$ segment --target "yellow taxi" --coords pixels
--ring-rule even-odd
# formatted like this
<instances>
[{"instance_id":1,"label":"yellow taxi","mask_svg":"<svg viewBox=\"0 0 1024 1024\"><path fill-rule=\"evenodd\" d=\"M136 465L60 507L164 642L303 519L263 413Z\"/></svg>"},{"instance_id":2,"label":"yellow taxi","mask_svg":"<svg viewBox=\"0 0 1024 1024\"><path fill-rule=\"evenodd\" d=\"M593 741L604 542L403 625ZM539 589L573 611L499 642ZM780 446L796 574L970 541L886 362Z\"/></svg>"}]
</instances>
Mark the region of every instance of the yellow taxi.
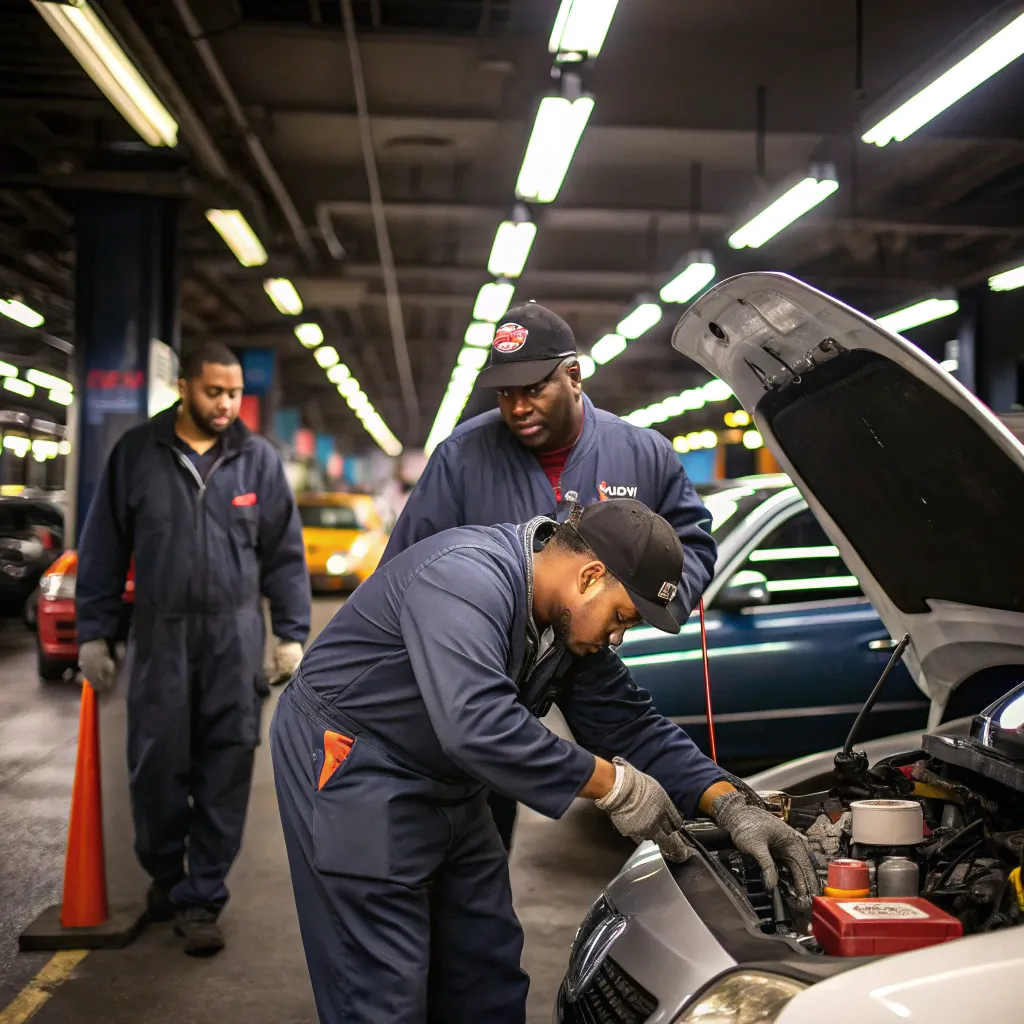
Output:
<instances>
[{"instance_id":1,"label":"yellow taxi","mask_svg":"<svg viewBox=\"0 0 1024 1024\"><path fill-rule=\"evenodd\" d=\"M299 494L296 499L302 525L308 571L314 591L351 591L372 573L378 564L387 544L387 533L373 497L364 494L324 493L320 494Z\"/></svg>"}]
</instances>

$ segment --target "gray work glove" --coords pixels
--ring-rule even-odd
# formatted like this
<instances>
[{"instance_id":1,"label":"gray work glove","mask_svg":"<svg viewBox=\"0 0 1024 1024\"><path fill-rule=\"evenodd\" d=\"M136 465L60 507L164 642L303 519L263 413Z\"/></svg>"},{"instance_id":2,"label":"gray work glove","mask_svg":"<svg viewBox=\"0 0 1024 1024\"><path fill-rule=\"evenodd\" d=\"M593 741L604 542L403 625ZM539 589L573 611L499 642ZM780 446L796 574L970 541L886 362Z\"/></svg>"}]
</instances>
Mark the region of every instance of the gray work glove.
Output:
<instances>
[{"instance_id":1,"label":"gray work glove","mask_svg":"<svg viewBox=\"0 0 1024 1024\"><path fill-rule=\"evenodd\" d=\"M730 792L715 799L712 805L712 816L718 825L729 832L737 849L755 859L759 864L767 889L774 889L778 884L779 877L775 859L789 865L797 895L803 896L818 894L820 890L819 881L813 867L807 847L799 834L782 820L761 807L749 804L743 792Z\"/></svg>"},{"instance_id":2,"label":"gray work glove","mask_svg":"<svg viewBox=\"0 0 1024 1024\"><path fill-rule=\"evenodd\" d=\"M116 664L110 652L108 642L104 639L95 639L81 644L78 657L78 662L83 676L97 693L106 693L113 689L116 678Z\"/></svg>"},{"instance_id":3,"label":"gray work glove","mask_svg":"<svg viewBox=\"0 0 1024 1024\"><path fill-rule=\"evenodd\" d=\"M616 784L606 796L596 801L596 806L607 812L618 831L638 843L650 839L658 845L664 857L669 860L684 861L690 856L691 849L680 833L684 820L659 782L652 777L638 770L621 758L617 757L612 761L616 767Z\"/></svg>"},{"instance_id":4,"label":"gray work glove","mask_svg":"<svg viewBox=\"0 0 1024 1024\"><path fill-rule=\"evenodd\" d=\"M297 642L275 638L277 642L271 662L266 668L267 681L272 685L278 685L288 681L294 674L298 667L303 655L303 646Z\"/></svg>"}]
</instances>

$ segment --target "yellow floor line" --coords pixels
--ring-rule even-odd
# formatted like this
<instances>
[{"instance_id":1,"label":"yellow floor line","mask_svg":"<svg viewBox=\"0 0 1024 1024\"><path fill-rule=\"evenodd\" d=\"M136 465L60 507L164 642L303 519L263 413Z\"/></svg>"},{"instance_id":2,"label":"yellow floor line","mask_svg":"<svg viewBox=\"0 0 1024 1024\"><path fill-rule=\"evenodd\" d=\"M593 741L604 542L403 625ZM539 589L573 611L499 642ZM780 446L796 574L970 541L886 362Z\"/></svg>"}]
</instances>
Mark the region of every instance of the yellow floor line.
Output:
<instances>
[{"instance_id":1,"label":"yellow floor line","mask_svg":"<svg viewBox=\"0 0 1024 1024\"><path fill-rule=\"evenodd\" d=\"M68 980L74 970L87 954L87 950L70 950L57 952L16 997L12 1003L0 1012L0 1024L21 1024L34 1016L51 997L55 989Z\"/></svg>"}]
</instances>

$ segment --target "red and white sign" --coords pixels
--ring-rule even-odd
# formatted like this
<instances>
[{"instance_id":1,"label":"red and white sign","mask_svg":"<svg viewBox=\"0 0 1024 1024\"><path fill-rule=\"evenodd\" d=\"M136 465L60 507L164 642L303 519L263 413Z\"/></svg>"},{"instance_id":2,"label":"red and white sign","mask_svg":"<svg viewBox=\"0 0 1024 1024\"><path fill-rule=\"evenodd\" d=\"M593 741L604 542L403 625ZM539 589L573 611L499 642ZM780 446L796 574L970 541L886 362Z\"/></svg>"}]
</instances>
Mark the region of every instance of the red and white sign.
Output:
<instances>
[{"instance_id":1,"label":"red and white sign","mask_svg":"<svg viewBox=\"0 0 1024 1024\"><path fill-rule=\"evenodd\" d=\"M519 350L527 340L528 330L520 325L510 322L502 325L496 330L492 344L495 350L504 354L510 354Z\"/></svg>"}]
</instances>

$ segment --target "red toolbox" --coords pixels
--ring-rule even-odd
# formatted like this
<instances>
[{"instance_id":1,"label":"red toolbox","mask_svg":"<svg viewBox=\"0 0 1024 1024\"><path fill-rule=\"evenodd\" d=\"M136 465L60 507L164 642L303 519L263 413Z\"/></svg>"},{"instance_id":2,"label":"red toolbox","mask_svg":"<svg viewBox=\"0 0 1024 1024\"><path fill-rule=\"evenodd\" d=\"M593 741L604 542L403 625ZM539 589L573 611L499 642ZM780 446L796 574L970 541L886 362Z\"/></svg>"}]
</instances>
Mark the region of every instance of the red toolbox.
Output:
<instances>
[{"instance_id":1,"label":"red toolbox","mask_svg":"<svg viewBox=\"0 0 1024 1024\"><path fill-rule=\"evenodd\" d=\"M812 914L812 931L817 941L830 956L858 956L892 954L917 949L961 937L963 933L961 922L925 899L919 897L840 899L814 897Z\"/></svg>"}]
</instances>

